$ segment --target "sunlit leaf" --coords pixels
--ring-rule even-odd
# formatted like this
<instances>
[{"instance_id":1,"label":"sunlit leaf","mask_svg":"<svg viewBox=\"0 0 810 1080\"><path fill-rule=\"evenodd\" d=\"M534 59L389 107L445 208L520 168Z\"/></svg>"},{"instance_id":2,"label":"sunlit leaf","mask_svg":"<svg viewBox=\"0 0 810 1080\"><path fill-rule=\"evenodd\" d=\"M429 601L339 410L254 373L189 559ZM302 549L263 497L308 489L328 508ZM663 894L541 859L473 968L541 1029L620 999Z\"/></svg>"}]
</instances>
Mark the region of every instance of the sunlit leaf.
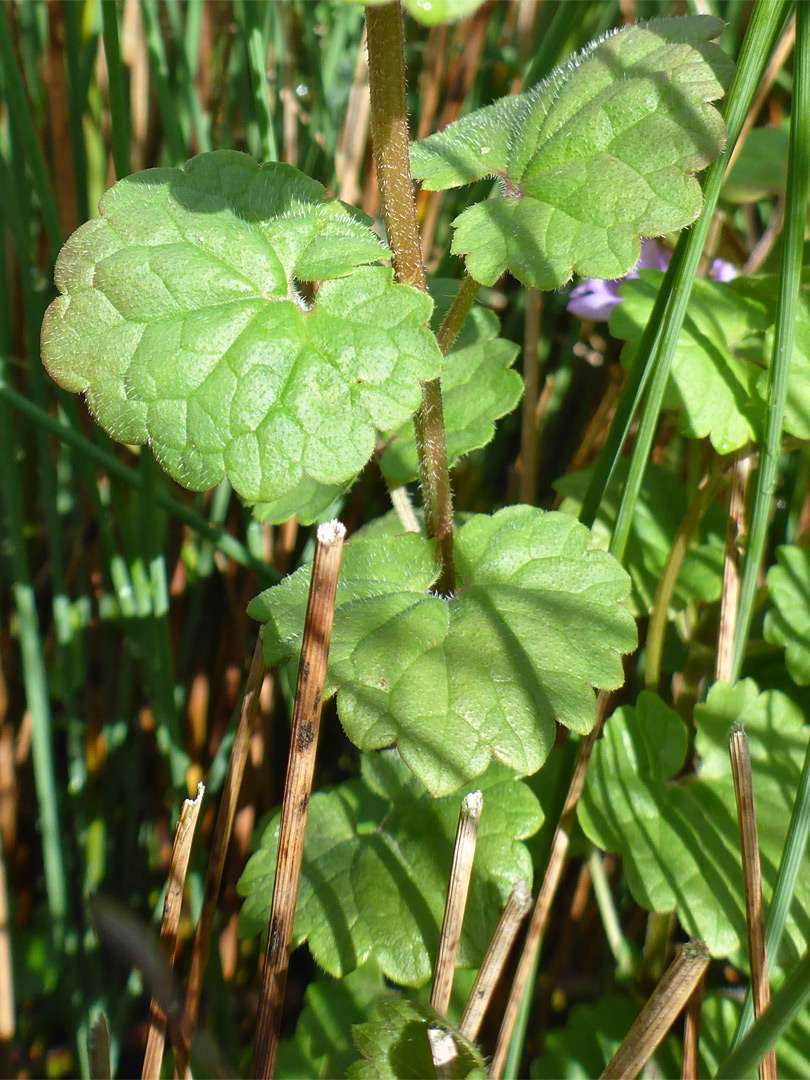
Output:
<instances>
[{"instance_id":1,"label":"sunlit leaf","mask_svg":"<svg viewBox=\"0 0 810 1080\"><path fill-rule=\"evenodd\" d=\"M620 30L591 45L529 91L474 112L412 147L412 172L427 190L444 190L490 176L502 182L502 195L469 207L454 221L453 253L465 256L471 276L491 286L507 269L525 285L555 290L577 273L585 277L617 278L628 272L639 259L641 236L656 236L687 226L698 215L703 197L693 174L707 166L722 150L725 134L721 116L710 103L722 96L731 76L731 62L710 39L722 32L722 21L708 15L656 20Z\"/></svg>"},{"instance_id":2,"label":"sunlit leaf","mask_svg":"<svg viewBox=\"0 0 810 1080\"><path fill-rule=\"evenodd\" d=\"M635 624L624 604L631 581L615 559L591 547L591 533L568 516L515 505L492 516L474 515L460 528L454 545L459 589L451 600L428 593L437 573L430 544L416 534L354 540L346 546L339 583L326 693L336 693L339 716L349 738L364 751L396 744L404 761L434 795L446 795L484 771L492 757L521 775L538 770L553 745L557 721L579 733L590 731L595 719L594 688L617 688L623 681L621 654L636 646ZM310 572L306 567L251 602L249 614L264 622L265 660L274 665L297 655L302 632Z\"/></svg>"},{"instance_id":3,"label":"sunlit leaf","mask_svg":"<svg viewBox=\"0 0 810 1080\"><path fill-rule=\"evenodd\" d=\"M391 269L362 266L385 257L385 250L362 216L325 195L324 187L289 166L273 162L259 167L248 155L221 150L193 158L181 169L151 169L118 182L100 201L101 216L81 227L66 244L56 264L55 280L61 294L47 310L42 331L42 359L53 378L68 390L85 393L94 417L115 440L151 444L164 469L193 491L212 487L225 475L246 501L271 501L291 493L303 482L344 485L365 465L375 446L376 429L395 428L411 415L420 401L419 380L438 376L442 360L435 340L425 326L433 305L425 293L394 283ZM322 281L311 305L301 298L300 284Z\"/></svg>"}]
</instances>

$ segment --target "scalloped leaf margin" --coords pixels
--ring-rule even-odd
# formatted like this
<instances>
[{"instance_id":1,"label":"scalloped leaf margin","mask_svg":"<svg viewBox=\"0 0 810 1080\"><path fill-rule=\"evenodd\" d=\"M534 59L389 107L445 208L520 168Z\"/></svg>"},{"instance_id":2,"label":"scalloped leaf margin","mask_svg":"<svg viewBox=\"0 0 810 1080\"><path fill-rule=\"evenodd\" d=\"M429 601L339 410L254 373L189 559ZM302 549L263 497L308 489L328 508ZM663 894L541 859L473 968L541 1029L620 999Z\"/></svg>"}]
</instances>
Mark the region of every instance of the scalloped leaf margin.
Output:
<instances>
[{"instance_id":1,"label":"scalloped leaf margin","mask_svg":"<svg viewBox=\"0 0 810 1080\"><path fill-rule=\"evenodd\" d=\"M405 422L420 403L419 381L439 376L442 356L426 325L433 307L429 297L408 286L394 284L391 269L370 265L388 254L363 215L326 196L322 186L291 167L277 162L260 166L247 155L225 150L196 156L182 168L151 169L119 181L100 201L100 217L82 226L66 243L56 264L55 280L61 295L49 306L42 327L42 357L49 374L66 390L84 393L95 420L116 440L132 444L150 443L164 470L191 491L213 487L224 475L246 502L276 500L294 491L304 480L333 485L347 484L364 466L374 450L377 430L390 430ZM321 282L311 303L302 297L302 282Z\"/></svg>"},{"instance_id":2,"label":"scalloped leaf margin","mask_svg":"<svg viewBox=\"0 0 810 1080\"><path fill-rule=\"evenodd\" d=\"M453 253L464 256L471 276L491 287L506 270L525 285L550 291L564 285L575 272L585 277L615 279L627 273L639 261L641 237L653 237L682 228L696 219L702 204L701 190L693 174L705 168L724 149L725 129L719 113L710 103L721 97L731 79L732 61L710 40L722 32L723 20L701 15L651 21L616 31L587 47L526 93L506 98L457 121L411 148L412 173L428 190L444 190L490 176L502 182L503 194L467 208L454 222Z\"/></svg>"}]
</instances>

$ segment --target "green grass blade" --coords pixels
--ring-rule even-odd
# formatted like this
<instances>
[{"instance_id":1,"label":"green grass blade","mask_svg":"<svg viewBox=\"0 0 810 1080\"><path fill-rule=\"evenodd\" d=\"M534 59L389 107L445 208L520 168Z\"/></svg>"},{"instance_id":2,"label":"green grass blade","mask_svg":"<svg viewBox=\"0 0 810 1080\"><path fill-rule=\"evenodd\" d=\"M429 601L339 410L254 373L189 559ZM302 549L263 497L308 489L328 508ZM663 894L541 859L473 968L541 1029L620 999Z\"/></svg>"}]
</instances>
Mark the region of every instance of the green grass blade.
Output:
<instances>
[{"instance_id":1,"label":"green grass blade","mask_svg":"<svg viewBox=\"0 0 810 1080\"><path fill-rule=\"evenodd\" d=\"M262 21L265 5L245 0L234 10L245 40L252 95L253 119L258 129L259 146L262 161L274 161L278 159L277 145L270 105L267 74L267 42Z\"/></svg>"},{"instance_id":2,"label":"green grass blade","mask_svg":"<svg viewBox=\"0 0 810 1080\"><path fill-rule=\"evenodd\" d=\"M187 131L183 124L186 111L178 107L178 103L170 85L168 63L163 38L161 32L156 0L141 0L141 10L146 42L161 120L167 144L171 164L176 166L182 164L187 158Z\"/></svg>"},{"instance_id":3,"label":"green grass blade","mask_svg":"<svg viewBox=\"0 0 810 1080\"><path fill-rule=\"evenodd\" d=\"M116 177L120 179L131 172L129 145L129 129L124 88L124 73L121 60L118 18L116 0L102 0L101 6L103 23L103 40L108 76L108 93L113 161Z\"/></svg>"},{"instance_id":4,"label":"green grass blade","mask_svg":"<svg viewBox=\"0 0 810 1080\"><path fill-rule=\"evenodd\" d=\"M640 421L611 542L611 552L621 560L625 550L637 499L653 440L677 342L722 182L728 157L737 139L765 66L789 7L789 3L757 0L751 16L726 104L725 115L728 139L725 151L709 168L704 185L704 203L697 221L678 243L683 244L682 261L677 269L667 302L657 354L642 409Z\"/></svg>"},{"instance_id":5,"label":"green grass blade","mask_svg":"<svg viewBox=\"0 0 810 1080\"><path fill-rule=\"evenodd\" d=\"M736 1048L722 1062L715 1073L715 1077L731 1080L735 1078L752 1075L756 1070L759 1062L782 1034L810 997L810 953L806 953L802 959L774 996L768 1009Z\"/></svg>"},{"instance_id":6,"label":"green grass blade","mask_svg":"<svg viewBox=\"0 0 810 1080\"><path fill-rule=\"evenodd\" d=\"M769 373L768 398L770 406L766 423L765 439L756 476L748 544L743 569L732 659L732 680L739 677L750 629L758 580L766 546L769 515L773 499L794 336L794 327L801 280L805 216L810 182L810 7L799 3L796 18L796 42L785 214L781 268L772 362ZM796 796L766 923L766 954L769 965L775 963L810 830L810 750L809 746ZM744 1036L752 1021L754 1011L748 993L735 1040Z\"/></svg>"},{"instance_id":7,"label":"green grass blade","mask_svg":"<svg viewBox=\"0 0 810 1080\"><path fill-rule=\"evenodd\" d=\"M27 163L31 173L34 188L41 210L51 257L54 262L62 244L62 238L57 205L52 193L20 72L17 65L11 40L6 6L0 3L0 67L2 94L5 100L12 129L16 131L23 146Z\"/></svg>"},{"instance_id":8,"label":"green grass blade","mask_svg":"<svg viewBox=\"0 0 810 1080\"><path fill-rule=\"evenodd\" d=\"M142 488L143 480L137 471L125 465L116 458L82 436L80 432L52 417L30 401L7 386L0 384L0 399L42 426L64 442L81 451L110 475L137 489ZM268 566L253 558L241 542L223 530L212 525L203 517L179 502L162 489L158 487L155 497L157 504L175 518L192 529L205 539L212 541L221 552L238 564L254 571L262 582L273 584L280 580L280 576Z\"/></svg>"}]
</instances>

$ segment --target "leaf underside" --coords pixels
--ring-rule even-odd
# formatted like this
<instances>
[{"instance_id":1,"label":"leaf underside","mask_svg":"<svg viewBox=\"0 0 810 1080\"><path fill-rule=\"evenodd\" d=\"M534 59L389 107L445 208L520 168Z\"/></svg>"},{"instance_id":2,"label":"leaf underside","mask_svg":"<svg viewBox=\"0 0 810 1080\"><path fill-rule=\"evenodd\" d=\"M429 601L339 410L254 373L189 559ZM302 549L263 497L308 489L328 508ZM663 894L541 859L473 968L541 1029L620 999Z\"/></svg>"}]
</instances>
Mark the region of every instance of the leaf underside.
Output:
<instances>
[{"instance_id":1,"label":"leaf underside","mask_svg":"<svg viewBox=\"0 0 810 1080\"><path fill-rule=\"evenodd\" d=\"M332 976L341 976L372 959L393 982L418 987L429 980L438 944L460 798L434 800L412 776L394 751L362 758L363 780L348 781L329 793L315 793L310 803L294 930L295 943L306 941L315 961ZM537 831L542 821L541 809L529 787L495 764L477 783L484 800L466 917L458 955L459 967L477 966L514 882L521 878L531 879L531 858L521 839ZM251 936L267 929L275 868L279 818L275 815L238 883L239 893L246 898L240 916L240 933Z\"/></svg>"},{"instance_id":2,"label":"leaf underside","mask_svg":"<svg viewBox=\"0 0 810 1080\"><path fill-rule=\"evenodd\" d=\"M594 688L614 689L623 683L621 655L636 646L635 624L624 604L630 585L628 575L609 554L591 548L591 533L566 515L516 505L491 516L475 515L459 529L454 550L460 581L457 595L450 601L428 593L437 575L431 545L416 534L354 540L346 546L339 583L326 693L337 694L338 713L348 737L364 751L396 745L404 761L434 795L446 795L483 772L492 758L523 776L539 769L553 745L557 720L580 734L591 730L595 716ZM306 567L252 601L248 613L264 623L265 658L270 665L298 658L310 573Z\"/></svg>"},{"instance_id":3,"label":"leaf underside","mask_svg":"<svg viewBox=\"0 0 810 1080\"><path fill-rule=\"evenodd\" d=\"M385 249L360 214L325 196L323 187L291 167L273 162L260 167L244 153L218 151L193 158L181 169L151 169L118 182L100 201L101 217L82 226L65 245L56 264L55 280L61 294L47 310L42 331L42 359L53 378L67 390L85 393L91 413L113 438L126 443L151 443L159 462L175 480L194 491L214 486L225 474L238 494L248 502L280 499L304 483L347 485L373 453L377 429L394 429L412 415L420 400L419 381L439 376L442 361L435 340L425 325L433 307L427 295L394 282L391 269L368 265L386 256ZM300 285L321 282L310 307L300 298Z\"/></svg>"},{"instance_id":4,"label":"leaf underside","mask_svg":"<svg viewBox=\"0 0 810 1080\"><path fill-rule=\"evenodd\" d=\"M490 176L502 182L502 195L471 206L455 219L452 252L466 256L468 272L485 285L493 285L507 269L523 284L547 290L558 288L575 274L611 280L625 275L640 258L640 237L661 235L689 224L698 215L703 197L694 176L721 153L726 135L721 116L710 103L720 98L731 78L732 62L710 39L722 32L723 21L710 16L690 16L638 24L611 34L567 62L534 88L473 113L411 147L412 174L429 190L445 190Z\"/></svg>"},{"instance_id":5,"label":"leaf underside","mask_svg":"<svg viewBox=\"0 0 810 1080\"><path fill-rule=\"evenodd\" d=\"M705 704L695 709L697 773L675 780L683 765L688 743L685 723L654 694L641 693L637 708L621 708L606 722L604 738L595 747L578 813L585 832L601 849L620 853L633 897L646 909L659 912L674 910L688 935L704 939L714 957L732 956L739 963L746 938L736 807L728 754L728 733L732 723L742 723L749 740L765 904L772 889L808 741L808 731L798 707L779 691L760 692L749 678L733 687L720 683L712 687ZM784 964L802 953L810 940L810 868L806 863L797 883L796 894L779 961Z\"/></svg>"}]
</instances>

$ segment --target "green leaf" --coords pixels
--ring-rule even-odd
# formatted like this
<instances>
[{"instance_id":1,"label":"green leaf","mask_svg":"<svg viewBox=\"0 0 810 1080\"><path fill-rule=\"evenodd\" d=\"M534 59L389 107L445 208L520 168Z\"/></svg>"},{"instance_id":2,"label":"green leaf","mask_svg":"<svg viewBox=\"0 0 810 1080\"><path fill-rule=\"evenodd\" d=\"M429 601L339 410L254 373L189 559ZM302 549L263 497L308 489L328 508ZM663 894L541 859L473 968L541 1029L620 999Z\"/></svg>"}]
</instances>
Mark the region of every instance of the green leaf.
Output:
<instances>
[{"instance_id":1,"label":"green leaf","mask_svg":"<svg viewBox=\"0 0 810 1080\"><path fill-rule=\"evenodd\" d=\"M306 941L316 962L333 976L340 976L373 958L387 977L401 985L420 986L430 978L438 944L460 799L433 800L392 751L362 758L363 780L348 781L328 794L317 793L311 798L294 929L295 944ZM476 785L485 796L466 915L458 956L458 966L477 966L514 882L520 878L532 879L531 859L520 839L536 831L543 819L538 802L527 786L502 767L493 765ZM252 856L237 886L246 899L240 917L240 931L247 936L267 929L274 876L279 819L277 814L265 831L258 851Z\"/></svg>"},{"instance_id":2,"label":"green leaf","mask_svg":"<svg viewBox=\"0 0 810 1080\"><path fill-rule=\"evenodd\" d=\"M703 1067L700 1075L715 1076L718 1068L729 1052L741 1010L739 1002L718 994L706 995L701 1007L701 1032L699 1046L700 1057ZM778 1076L784 1080L804 1080L810 1073L810 1009L804 1008L798 1015L775 1045ZM782 980L778 976L773 979L771 990L773 994ZM757 1074L755 1070L750 1074L750 1080L756 1080Z\"/></svg>"},{"instance_id":3,"label":"green leaf","mask_svg":"<svg viewBox=\"0 0 810 1080\"><path fill-rule=\"evenodd\" d=\"M595 748L578 814L587 836L602 849L620 853L631 892L641 906L661 913L674 909L687 934L704 939L714 957L737 954L746 938L737 820L727 747L731 724L742 723L749 740L765 904L770 896L809 736L800 709L783 694L773 691L760 693L751 679L731 687L722 683L713 685L705 705L695 708L695 750L699 764L695 774L680 776L687 748L687 730L682 720L652 693L641 693L637 708L621 708L607 721L604 737ZM797 884L797 893L783 946L782 964L795 957L809 942L810 863Z\"/></svg>"},{"instance_id":4,"label":"green leaf","mask_svg":"<svg viewBox=\"0 0 810 1080\"><path fill-rule=\"evenodd\" d=\"M525 285L550 290L565 284L575 272L587 277L615 279L627 273L639 259L641 236L656 236L681 228L697 218L703 196L692 174L706 167L722 150L726 133L721 118L710 102L720 98L731 77L732 63L710 39L722 32L723 22L708 15L645 22L616 32L591 45L528 92L498 102L461 119L411 148L412 173L429 191L457 187L488 176L502 180L503 195L469 207L456 219L452 252L467 257L467 269L474 278L491 286L507 269Z\"/></svg>"},{"instance_id":5,"label":"green leaf","mask_svg":"<svg viewBox=\"0 0 810 1080\"><path fill-rule=\"evenodd\" d=\"M763 371L763 335L773 320L764 300L746 284L695 280L683 328L675 349L670 380L664 400L664 407L678 409L681 432L690 437L709 437L717 453L726 454L761 438L767 408L758 387ZM609 326L612 336L634 342L622 351L622 363L627 369L631 365L635 347L647 323L663 274L657 271L642 271L639 279L626 282L619 291L623 301L610 313Z\"/></svg>"},{"instance_id":6,"label":"green leaf","mask_svg":"<svg viewBox=\"0 0 810 1080\"><path fill-rule=\"evenodd\" d=\"M734 203L754 203L784 191L786 184L789 123L787 119L775 127L755 127L748 133L730 170L723 183L721 197L724 201Z\"/></svg>"},{"instance_id":7,"label":"green leaf","mask_svg":"<svg viewBox=\"0 0 810 1080\"><path fill-rule=\"evenodd\" d=\"M418 22L426 26L433 26L443 23L454 22L473 13L482 4L484 0L403 0L403 6L406 12ZM391 0L342 0L343 3L376 7L391 2Z\"/></svg>"},{"instance_id":8,"label":"green leaf","mask_svg":"<svg viewBox=\"0 0 810 1080\"><path fill-rule=\"evenodd\" d=\"M364 1059L351 1068L347 1075L358 1080L420 1080L437 1074L431 1056L427 1034L428 1028L451 1032L459 1054L452 1064L449 1075L459 1079L486 1080L487 1074L483 1057L478 1049L466 1039L430 1006L402 999L381 1000L376 1007L380 1021L359 1025L352 1031L357 1047Z\"/></svg>"},{"instance_id":9,"label":"green leaf","mask_svg":"<svg viewBox=\"0 0 810 1080\"><path fill-rule=\"evenodd\" d=\"M321 518L338 499L348 490L352 483L330 485L320 484L309 478L304 478L291 492L271 502L263 502L255 504L252 509L253 516L262 524L280 524L295 516L300 525L309 525Z\"/></svg>"},{"instance_id":10,"label":"green leaf","mask_svg":"<svg viewBox=\"0 0 810 1080\"><path fill-rule=\"evenodd\" d=\"M532 1062L530 1069L531 1080L588 1080L601 1075L636 1019L638 1010L629 999L609 993L594 1005L576 1005L571 1011L564 1028L549 1031L545 1036L545 1052ZM671 1052L675 1039L670 1037L656 1055L657 1074L664 1076L676 1075L675 1064L679 1059ZM662 1056L666 1056L669 1069L660 1067Z\"/></svg>"},{"instance_id":11,"label":"green leaf","mask_svg":"<svg viewBox=\"0 0 810 1080\"><path fill-rule=\"evenodd\" d=\"M299 1080L345 1076L347 1068L355 1062L357 1055L351 1035L352 1026L367 1019L373 1003L392 991L386 989L382 974L374 963L369 962L339 980L323 976L310 983L304 995L304 1007L298 1019L294 1036L280 1041L276 1060L275 1075L279 1080Z\"/></svg>"},{"instance_id":12,"label":"green leaf","mask_svg":"<svg viewBox=\"0 0 810 1080\"><path fill-rule=\"evenodd\" d=\"M212 487L225 475L246 501L272 501L293 492L303 480L339 486L352 479L373 453L376 429L394 429L411 415L420 401L419 380L438 376L442 357L426 326L433 305L427 296L407 286L395 285L389 268L360 266L382 258L386 251L358 213L327 197L322 186L289 166L272 162L259 167L248 155L219 150L193 158L181 169L151 169L118 182L101 200L99 218L81 227L66 244L57 262L55 280L61 294L46 312L42 333L42 359L53 378L67 390L85 393L92 414L112 437L127 443L151 443L162 466L179 482L194 491ZM322 281L310 308L299 296L297 282Z\"/></svg>"},{"instance_id":13,"label":"green leaf","mask_svg":"<svg viewBox=\"0 0 810 1080\"><path fill-rule=\"evenodd\" d=\"M675 535L687 511L688 503L685 485L674 473L660 466L648 463L633 517L625 554L624 564L632 580L632 608L637 617L648 614ZM682 610L689 600L716 601L721 594L726 522L726 515L714 504L706 514L698 530L695 544L686 552L673 594L672 610ZM628 469L628 459L620 459L602 499L593 529L594 543L607 551L613 531L621 493ZM560 506L561 511L576 517L590 481L591 470L585 470L558 478L553 487L565 497Z\"/></svg>"},{"instance_id":14,"label":"green leaf","mask_svg":"<svg viewBox=\"0 0 810 1080\"><path fill-rule=\"evenodd\" d=\"M620 655L636 646L635 625L624 604L631 581L614 558L591 548L591 533L568 516L515 505L490 516L475 515L459 529L454 549L460 589L451 601L426 593L437 575L430 545L418 535L354 540L346 546L338 588L326 694L338 693L338 711L347 736L364 751L396 744L404 761L434 795L446 795L483 772L492 757L522 776L538 770L553 745L557 721L581 734L591 730L595 716L594 688L614 689L624 682ZM265 657L269 665L298 657L311 570L305 568L253 600L248 614L264 622Z\"/></svg>"},{"instance_id":15,"label":"green leaf","mask_svg":"<svg viewBox=\"0 0 810 1080\"><path fill-rule=\"evenodd\" d=\"M517 344L498 337L499 321L493 313L481 307L474 307L470 313L454 347L445 359L442 377L442 400L447 442L448 464L451 468L464 455L487 444L494 434L494 421L512 411L520 400L523 388L522 379L511 367L520 349ZM380 462L382 471L394 484L404 484L418 477L418 462L412 422L408 421L396 431L383 434L383 440L392 439Z\"/></svg>"},{"instance_id":16,"label":"green leaf","mask_svg":"<svg viewBox=\"0 0 810 1080\"><path fill-rule=\"evenodd\" d=\"M791 677L797 685L810 685L810 554L795 545L778 547L776 554L777 565L772 566L767 573L766 583L773 607L767 613L764 625L764 637L767 642L785 647L785 662Z\"/></svg>"}]
</instances>

